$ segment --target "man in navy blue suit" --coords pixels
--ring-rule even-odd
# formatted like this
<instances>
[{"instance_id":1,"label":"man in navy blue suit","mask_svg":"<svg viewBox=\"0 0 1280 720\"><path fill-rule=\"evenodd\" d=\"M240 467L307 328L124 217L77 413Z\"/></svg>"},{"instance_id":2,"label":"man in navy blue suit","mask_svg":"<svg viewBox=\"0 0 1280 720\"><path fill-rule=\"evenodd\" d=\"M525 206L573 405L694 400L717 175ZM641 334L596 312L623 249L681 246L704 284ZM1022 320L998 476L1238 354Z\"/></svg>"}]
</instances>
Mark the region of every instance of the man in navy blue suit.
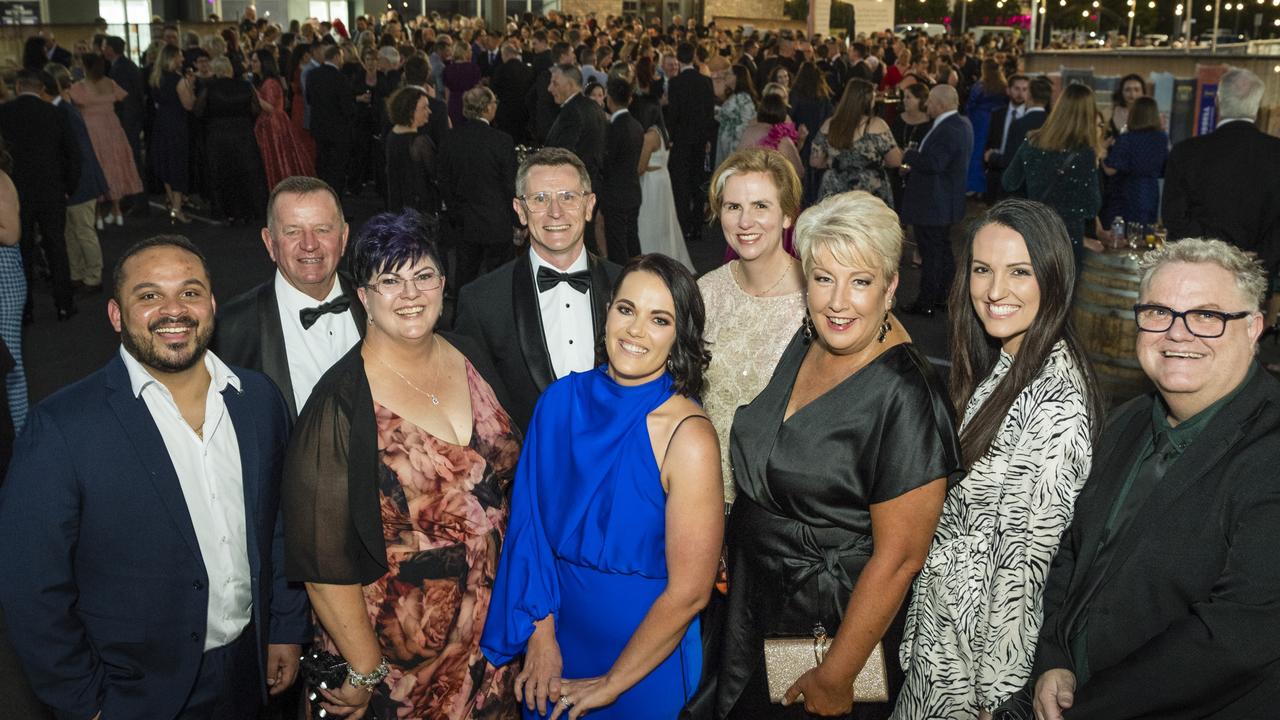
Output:
<instances>
[{"instance_id":1,"label":"man in navy blue suit","mask_svg":"<svg viewBox=\"0 0 1280 720\"><path fill-rule=\"evenodd\" d=\"M973 131L969 120L958 114L959 99L954 87L944 84L933 87L925 107L935 122L922 141L919 149L908 150L903 157L903 166L909 168L900 215L903 222L914 226L914 234L922 260L921 285L916 301L903 309L907 313L928 316L945 309L948 291L954 270L954 260L950 239L950 226L963 219L965 212L965 179L973 142Z\"/></svg>"},{"instance_id":2,"label":"man in navy blue suit","mask_svg":"<svg viewBox=\"0 0 1280 720\"><path fill-rule=\"evenodd\" d=\"M11 640L37 695L63 720L254 718L267 693L280 693L295 680L300 652L310 635L305 591L287 585L283 571L283 531L279 518L279 477L291 419L278 389L261 373L228 366L207 350L216 307L205 260L197 248L181 236L159 236L134 244L116 265L107 314L123 345L105 367L44 401L31 412L0 494L0 596Z\"/></svg>"}]
</instances>

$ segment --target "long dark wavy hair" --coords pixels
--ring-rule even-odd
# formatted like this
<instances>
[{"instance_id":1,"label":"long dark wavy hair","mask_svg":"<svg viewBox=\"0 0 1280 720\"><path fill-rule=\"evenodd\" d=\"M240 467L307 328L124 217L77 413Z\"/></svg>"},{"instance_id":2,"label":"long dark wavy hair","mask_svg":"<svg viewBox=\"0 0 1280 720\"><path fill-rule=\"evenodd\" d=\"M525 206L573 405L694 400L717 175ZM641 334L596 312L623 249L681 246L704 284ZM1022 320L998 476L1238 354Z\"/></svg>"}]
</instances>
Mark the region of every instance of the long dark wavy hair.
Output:
<instances>
[{"instance_id":1,"label":"long dark wavy hair","mask_svg":"<svg viewBox=\"0 0 1280 720\"><path fill-rule=\"evenodd\" d=\"M665 255L654 253L633 258L621 271L611 291L611 300L615 298L625 278L635 272L649 272L661 279L672 296L675 313L676 338L668 357L668 369L673 379L673 387L676 392L687 397L700 398L706 384L705 372L710 363L711 355L704 338L705 306L694 276L685 266ZM596 347L596 365L609 362L603 333Z\"/></svg>"},{"instance_id":2,"label":"long dark wavy hair","mask_svg":"<svg viewBox=\"0 0 1280 720\"><path fill-rule=\"evenodd\" d=\"M987 334L972 305L970 294L974 238L981 229L994 223L1020 233L1026 245L1040 293L1039 309L1022 341L1009 371L960 434L963 465L968 469L987 453L1014 401L1039 373L1056 343L1063 339L1084 377L1087 406L1094 440L1098 437L1106 409L1094 373L1071 324L1070 315L1075 279L1075 266L1069 237L1062 219L1044 203L1012 197L996 204L969 224L950 299L950 330L953 352L949 386L952 404L962 416L978 385L990 374L1000 356L1000 342Z\"/></svg>"}]
</instances>

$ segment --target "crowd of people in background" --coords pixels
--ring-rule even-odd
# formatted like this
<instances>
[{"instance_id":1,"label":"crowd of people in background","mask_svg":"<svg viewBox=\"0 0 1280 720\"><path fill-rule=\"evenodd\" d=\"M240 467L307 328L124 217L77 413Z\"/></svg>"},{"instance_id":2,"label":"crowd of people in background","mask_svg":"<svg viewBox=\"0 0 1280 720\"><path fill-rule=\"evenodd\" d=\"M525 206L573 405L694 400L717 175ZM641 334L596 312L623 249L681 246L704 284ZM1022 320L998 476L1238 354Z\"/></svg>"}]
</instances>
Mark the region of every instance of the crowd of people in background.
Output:
<instances>
[{"instance_id":1,"label":"crowd of people in background","mask_svg":"<svg viewBox=\"0 0 1280 720\"><path fill-rule=\"evenodd\" d=\"M10 419L21 434L0 497L0 608L38 712L85 718L248 718L301 677L311 709L340 717L866 718L1011 720L1092 717L1263 717L1280 691L1280 581L1274 571L1280 384L1254 358L1259 339L1276 333L1280 228L1280 141L1255 127L1264 84L1248 70L1230 69L1218 83L1219 130L1172 146L1144 77L1123 77L1106 107L1090 87L1026 73L1020 38L878 33L828 37L629 17L523 16L498 25L467 17L387 15L275 25L252 10L211 37L162 23L136 63L120 38L103 33L68 51L47 34L30 38L12 89L0 91L0 330ZM1142 256L1134 315L1137 364L1156 389L1112 409L1070 316L1087 254L1104 252L1125 222L1167 226L1169 243ZM121 348L103 369L28 410L20 340L43 277L49 276L58 321L76 315L76 295L104 292ZM174 231L201 216L263 228L272 277L215 307L210 269L199 247L178 234L134 242L105 277L96 231L119 225L150 195L162 197ZM950 339L946 384L902 323L902 314L945 318ZM688 247L722 235L725 262L697 278ZM376 196L383 212L354 229L343 202ZM917 296L899 304L903 265L920 266Z\"/></svg>"}]
</instances>

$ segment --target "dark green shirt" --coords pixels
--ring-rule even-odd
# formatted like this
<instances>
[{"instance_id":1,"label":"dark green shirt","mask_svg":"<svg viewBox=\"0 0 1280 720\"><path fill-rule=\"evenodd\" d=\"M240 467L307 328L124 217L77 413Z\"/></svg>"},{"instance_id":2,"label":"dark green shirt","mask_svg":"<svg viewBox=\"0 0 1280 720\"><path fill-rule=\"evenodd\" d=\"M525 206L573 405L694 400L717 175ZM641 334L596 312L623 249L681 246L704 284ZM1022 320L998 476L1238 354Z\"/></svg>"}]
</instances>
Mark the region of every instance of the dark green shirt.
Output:
<instances>
[{"instance_id":1,"label":"dark green shirt","mask_svg":"<svg viewBox=\"0 0 1280 720\"><path fill-rule=\"evenodd\" d=\"M1233 400L1252 379L1257 370L1257 363L1253 362L1241 383L1229 393L1177 426L1171 425L1168 419L1168 409L1162 397L1153 403L1151 432L1136 460L1131 464L1124 481L1111 506L1103 533L1100 547L1094 557L1092 564L1097 564L1113 539L1114 525L1140 471L1151 458L1160 435L1167 435L1169 448L1165 455L1166 465L1171 467L1186 449L1190 447L1219 411ZM1070 640L1078 686L1083 685L1089 676L1087 649L1087 612Z\"/></svg>"}]
</instances>

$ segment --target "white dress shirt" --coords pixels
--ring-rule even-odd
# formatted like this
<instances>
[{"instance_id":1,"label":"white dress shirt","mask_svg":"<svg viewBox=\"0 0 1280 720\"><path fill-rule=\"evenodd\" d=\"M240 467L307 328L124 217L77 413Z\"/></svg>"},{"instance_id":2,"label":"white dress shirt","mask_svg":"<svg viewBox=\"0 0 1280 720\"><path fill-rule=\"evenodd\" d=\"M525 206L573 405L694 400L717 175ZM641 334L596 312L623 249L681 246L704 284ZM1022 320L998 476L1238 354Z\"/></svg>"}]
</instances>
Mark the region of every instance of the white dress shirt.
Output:
<instances>
[{"instance_id":1,"label":"white dress shirt","mask_svg":"<svg viewBox=\"0 0 1280 720\"><path fill-rule=\"evenodd\" d=\"M611 124L621 115L629 112L627 108L622 108L612 113L609 118L609 123Z\"/></svg>"},{"instance_id":2,"label":"white dress shirt","mask_svg":"<svg viewBox=\"0 0 1280 720\"><path fill-rule=\"evenodd\" d=\"M958 110L950 110L939 115L935 118L931 127L922 140L918 149L921 153L923 151L924 147L932 133L947 119L952 116L958 114Z\"/></svg>"},{"instance_id":3,"label":"white dress shirt","mask_svg":"<svg viewBox=\"0 0 1280 720\"><path fill-rule=\"evenodd\" d=\"M119 352L126 366L134 395L143 399L161 435L181 487L197 540L207 578L209 592L204 650L223 647L238 638L251 619L252 594L247 543L246 510L241 460L236 432L221 393L229 385L239 393L241 381L214 353L206 351L203 362L211 377L206 399L202 438L187 424L168 389L156 379L122 346Z\"/></svg>"},{"instance_id":4,"label":"white dress shirt","mask_svg":"<svg viewBox=\"0 0 1280 720\"><path fill-rule=\"evenodd\" d=\"M1010 104L1007 109L1004 120L1003 132L999 149L1000 154L1005 154L1009 134L1009 130L1013 121L1021 118L1025 112L1027 106L1023 105L1014 106Z\"/></svg>"},{"instance_id":5,"label":"white dress shirt","mask_svg":"<svg viewBox=\"0 0 1280 720\"><path fill-rule=\"evenodd\" d=\"M301 310L332 301L342 295L342 287L335 277L331 291L321 303L293 287L278 270L274 282L274 286L292 387L297 409L301 412L315 385L323 374L360 340L359 332L349 310L321 315L310 328L304 330L300 317ZM360 301L356 298L352 298L353 304Z\"/></svg>"},{"instance_id":6,"label":"white dress shirt","mask_svg":"<svg viewBox=\"0 0 1280 720\"><path fill-rule=\"evenodd\" d=\"M572 372L590 371L594 366L595 355L594 326L591 309L592 305L592 292L581 293L566 282L562 282L545 292L539 292L538 297L544 337L556 378L560 379ZM531 268L534 275L534 287L537 292L537 273L539 268L545 266L558 273L559 270L544 260L531 247L530 252ZM589 270L587 252L582 247L576 260L565 272L570 273Z\"/></svg>"}]
</instances>

